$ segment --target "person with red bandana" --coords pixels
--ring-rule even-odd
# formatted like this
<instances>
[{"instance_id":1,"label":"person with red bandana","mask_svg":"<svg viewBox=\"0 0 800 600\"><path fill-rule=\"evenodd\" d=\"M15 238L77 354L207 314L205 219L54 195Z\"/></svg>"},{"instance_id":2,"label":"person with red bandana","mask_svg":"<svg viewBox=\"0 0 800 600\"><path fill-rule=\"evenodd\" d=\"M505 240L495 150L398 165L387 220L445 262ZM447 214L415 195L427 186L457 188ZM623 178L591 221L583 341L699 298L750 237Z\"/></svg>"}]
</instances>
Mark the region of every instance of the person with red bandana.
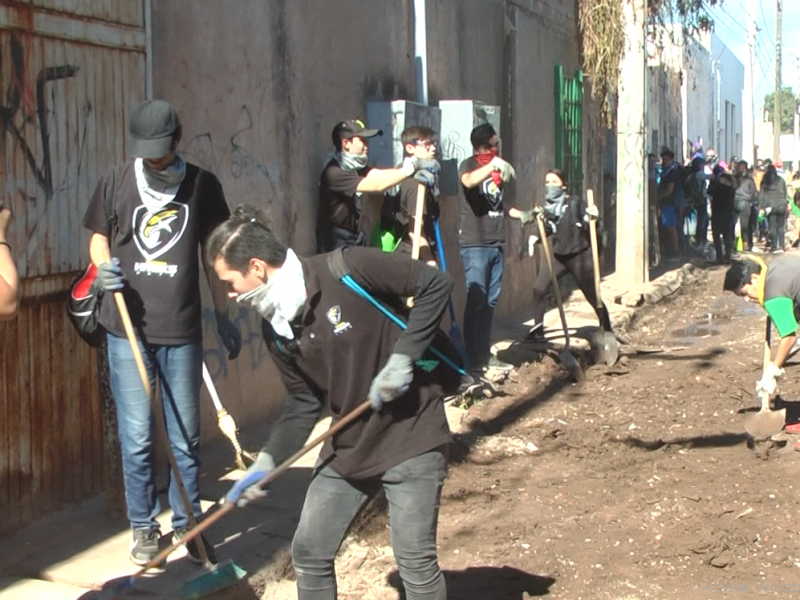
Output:
<instances>
[{"instance_id":1,"label":"person with red bandana","mask_svg":"<svg viewBox=\"0 0 800 600\"><path fill-rule=\"evenodd\" d=\"M509 371L513 367L497 359L491 352L491 332L494 309L499 298L504 267L505 217L519 219L523 225L533 220L533 210L523 211L513 207L506 209L503 202L505 187L516 175L512 165L499 157L499 138L493 127L488 122L473 128L470 138L474 154L459 165L459 173L463 195L459 240L466 278L467 298L464 316L464 340L467 351L470 371L481 373L490 369Z\"/></svg>"}]
</instances>

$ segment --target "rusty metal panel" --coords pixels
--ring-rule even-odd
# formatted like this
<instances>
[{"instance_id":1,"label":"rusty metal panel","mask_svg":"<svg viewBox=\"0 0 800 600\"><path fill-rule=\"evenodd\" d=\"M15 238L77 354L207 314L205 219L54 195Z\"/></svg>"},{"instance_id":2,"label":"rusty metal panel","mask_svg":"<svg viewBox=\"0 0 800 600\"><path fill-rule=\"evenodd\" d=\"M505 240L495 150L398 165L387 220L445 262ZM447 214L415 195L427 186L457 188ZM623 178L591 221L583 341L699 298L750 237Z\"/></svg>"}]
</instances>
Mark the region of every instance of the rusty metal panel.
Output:
<instances>
[{"instance_id":1,"label":"rusty metal panel","mask_svg":"<svg viewBox=\"0 0 800 600\"><path fill-rule=\"evenodd\" d=\"M0 473L0 533L15 529L43 513L102 492L108 463L104 454L103 422L97 353L80 340L67 319L64 302L75 273L87 265L89 233L80 224L101 173L126 157L126 125L130 108L145 97L145 65L142 2L101 0L31 0L0 4L0 198L11 206L15 216L8 236L22 280L23 302L17 319L0 323Z\"/></svg>"},{"instance_id":2,"label":"rusty metal panel","mask_svg":"<svg viewBox=\"0 0 800 600\"><path fill-rule=\"evenodd\" d=\"M103 21L138 27L143 27L144 11L142 1L130 0L17 0L17 4L27 5L39 9L67 14L71 16Z\"/></svg>"},{"instance_id":3,"label":"rusty metal panel","mask_svg":"<svg viewBox=\"0 0 800 600\"><path fill-rule=\"evenodd\" d=\"M100 174L106 167L125 158L126 122L129 108L144 97L144 57L141 53L78 44L74 42L23 34L12 31L0 31L0 103L4 104L0 113L4 134L0 144L0 171L3 197L18 215L10 231L11 242L16 251L21 278L77 271L86 262L88 234L81 229L80 222Z\"/></svg>"}]
</instances>

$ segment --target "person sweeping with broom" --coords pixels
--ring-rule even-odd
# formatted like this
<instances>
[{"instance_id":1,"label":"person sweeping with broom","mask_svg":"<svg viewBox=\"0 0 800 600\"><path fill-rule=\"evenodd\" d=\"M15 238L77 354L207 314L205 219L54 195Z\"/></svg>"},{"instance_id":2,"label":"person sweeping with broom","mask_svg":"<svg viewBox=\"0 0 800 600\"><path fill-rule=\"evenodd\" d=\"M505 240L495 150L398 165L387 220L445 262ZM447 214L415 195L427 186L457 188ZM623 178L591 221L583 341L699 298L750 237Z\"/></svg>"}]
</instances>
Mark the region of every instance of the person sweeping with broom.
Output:
<instances>
[{"instance_id":1,"label":"person sweeping with broom","mask_svg":"<svg viewBox=\"0 0 800 600\"><path fill-rule=\"evenodd\" d=\"M544 206L534 209L542 213L549 233L552 238L553 265L556 277L568 270L572 274L588 302L592 304L599 319L602 333L614 334L606 304L597 302L597 293L594 280L594 271L589 229L589 219L598 219L599 212L596 206L588 206L580 197L568 194L568 183L565 173L559 169L551 169L546 176L546 193ZM533 317L535 324L527 336L527 341L536 342L545 342L543 318L546 311L546 295L551 283L551 277L546 264L541 259L534 284Z\"/></svg>"},{"instance_id":2,"label":"person sweeping with broom","mask_svg":"<svg viewBox=\"0 0 800 600\"><path fill-rule=\"evenodd\" d=\"M390 508L391 543L408 600L446 600L446 585L437 560L436 537L440 497L447 468L446 450L450 435L442 401L447 388L459 380L457 372L427 354L446 308L452 284L448 275L410 258L372 248L351 247L304 259L278 241L262 211L242 205L210 237L206 253L220 279L227 283L230 297L261 314L264 339L288 392L287 405L255 462L226 495L225 503L241 505L265 495L258 483L304 444L327 402L333 415L333 427L353 412L372 408L325 442L311 480L291 548L299 600L332 600L337 597L334 558L349 526L365 502L383 488ZM405 297L414 296L405 332L359 294L342 282L348 275L365 290L401 313Z\"/></svg>"}]
</instances>

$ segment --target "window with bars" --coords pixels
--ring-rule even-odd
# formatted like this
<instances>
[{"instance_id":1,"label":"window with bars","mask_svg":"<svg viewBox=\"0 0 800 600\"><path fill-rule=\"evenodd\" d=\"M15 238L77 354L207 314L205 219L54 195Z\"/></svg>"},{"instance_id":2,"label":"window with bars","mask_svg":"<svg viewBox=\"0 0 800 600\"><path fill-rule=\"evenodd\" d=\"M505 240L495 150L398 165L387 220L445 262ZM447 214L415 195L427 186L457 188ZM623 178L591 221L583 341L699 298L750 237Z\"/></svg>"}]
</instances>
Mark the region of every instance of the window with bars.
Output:
<instances>
[{"instance_id":1,"label":"window with bars","mask_svg":"<svg viewBox=\"0 0 800 600\"><path fill-rule=\"evenodd\" d=\"M555 67L556 145L556 166L567 174L571 189L580 194L583 186L582 137L583 89L583 75L581 71L577 71L574 77L565 77L563 67L559 65Z\"/></svg>"}]
</instances>

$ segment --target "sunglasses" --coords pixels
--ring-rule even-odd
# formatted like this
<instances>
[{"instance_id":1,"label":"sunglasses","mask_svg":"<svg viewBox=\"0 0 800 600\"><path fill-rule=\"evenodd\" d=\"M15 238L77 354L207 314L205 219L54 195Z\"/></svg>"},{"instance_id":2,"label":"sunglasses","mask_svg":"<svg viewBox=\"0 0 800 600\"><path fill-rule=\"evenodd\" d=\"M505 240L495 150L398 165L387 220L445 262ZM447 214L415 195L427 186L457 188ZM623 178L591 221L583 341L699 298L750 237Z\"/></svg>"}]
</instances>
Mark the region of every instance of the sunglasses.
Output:
<instances>
[{"instance_id":1,"label":"sunglasses","mask_svg":"<svg viewBox=\"0 0 800 600\"><path fill-rule=\"evenodd\" d=\"M435 141L423 141L415 140L415 145L418 146L425 148L426 150L430 150L437 147L437 142Z\"/></svg>"}]
</instances>

